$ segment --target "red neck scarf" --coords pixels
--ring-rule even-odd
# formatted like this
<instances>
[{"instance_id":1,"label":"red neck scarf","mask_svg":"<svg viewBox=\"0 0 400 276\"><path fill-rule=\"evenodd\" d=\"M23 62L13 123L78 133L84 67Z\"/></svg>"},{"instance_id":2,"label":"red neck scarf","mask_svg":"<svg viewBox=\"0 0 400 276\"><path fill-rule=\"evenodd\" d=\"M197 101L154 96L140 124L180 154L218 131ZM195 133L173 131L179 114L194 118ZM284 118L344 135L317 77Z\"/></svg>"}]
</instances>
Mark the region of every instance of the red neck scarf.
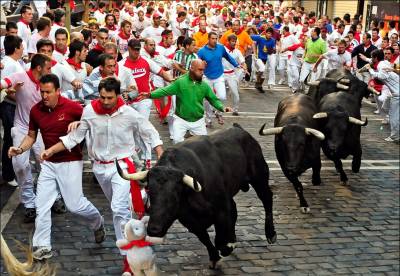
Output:
<instances>
[{"instance_id":1,"label":"red neck scarf","mask_svg":"<svg viewBox=\"0 0 400 276\"><path fill-rule=\"evenodd\" d=\"M139 240L135 240L128 243L127 245L120 247L120 249L124 250L128 250L132 248L133 247L144 247L152 245L152 243L148 242L143 239Z\"/></svg>"},{"instance_id":2,"label":"red neck scarf","mask_svg":"<svg viewBox=\"0 0 400 276\"><path fill-rule=\"evenodd\" d=\"M235 48L236 47L231 47L231 45L229 44L224 45L227 47L225 48L228 48L230 52L233 52Z\"/></svg>"},{"instance_id":3,"label":"red neck scarf","mask_svg":"<svg viewBox=\"0 0 400 276\"><path fill-rule=\"evenodd\" d=\"M39 80L35 78L33 74L32 69L30 69L26 72L28 76L33 83L35 83L37 91L38 90L40 89Z\"/></svg>"},{"instance_id":4,"label":"red neck scarf","mask_svg":"<svg viewBox=\"0 0 400 276\"><path fill-rule=\"evenodd\" d=\"M58 62L52 59L51 62L51 67L55 66L57 63Z\"/></svg>"},{"instance_id":5,"label":"red neck scarf","mask_svg":"<svg viewBox=\"0 0 400 276\"><path fill-rule=\"evenodd\" d=\"M238 37L242 32L244 29L244 28L242 25L237 32L234 32Z\"/></svg>"},{"instance_id":6,"label":"red neck scarf","mask_svg":"<svg viewBox=\"0 0 400 276\"><path fill-rule=\"evenodd\" d=\"M54 47L55 51L56 51L62 54L63 55L65 55L67 51L68 48L67 47L63 50L60 50L55 44L55 49Z\"/></svg>"},{"instance_id":7,"label":"red neck scarf","mask_svg":"<svg viewBox=\"0 0 400 276\"><path fill-rule=\"evenodd\" d=\"M104 52L104 47L103 47L99 44L97 43L93 48L93 49Z\"/></svg>"},{"instance_id":8,"label":"red neck scarf","mask_svg":"<svg viewBox=\"0 0 400 276\"><path fill-rule=\"evenodd\" d=\"M113 31L115 31L117 29L115 25L114 25L111 27L110 28L107 24L107 29Z\"/></svg>"},{"instance_id":9,"label":"red neck scarf","mask_svg":"<svg viewBox=\"0 0 400 276\"><path fill-rule=\"evenodd\" d=\"M23 23L28 27L29 27L29 23L22 18L19 20L19 21Z\"/></svg>"},{"instance_id":10,"label":"red neck scarf","mask_svg":"<svg viewBox=\"0 0 400 276\"><path fill-rule=\"evenodd\" d=\"M378 41L379 37L375 38L377 39L372 38L370 39L374 42Z\"/></svg>"},{"instance_id":11,"label":"red neck scarf","mask_svg":"<svg viewBox=\"0 0 400 276\"><path fill-rule=\"evenodd\" d=\"M206 34L207 32L207 30L201 31L203 30L199 29L199 32L203 34Z\"/></svg>"},{"instance_id":12,"label":"red neck scarf","mask_svg":"<svg viewBox=\"0 0 400 276\"><path fill-rule=\"evenodd\" d=\"M162 40L159 44L159 46L163 47L167 49L170 47L171 47L171 45L169 46L165 45L165 44Z\"/></svg>"},{"instance_id":13,"label":"red neck scarf","mask_svg":"<svg viewBox=\"0 0 400 276\"><path fill-rule=\"evenodd\" d=\"M102 105L99 99L92 100L91 103L92 107L96 114L101 115L106 115L106 114L110 115L117 111L121 106L125 105L125 103L121 97L119 97L118 96L117 103L113 108L109 109L105 109Z\"/></svg>"},{"instance_id":14,"label":"red neck scarf","mask_svg":"<svg viewBox=\"0 0 400 276\"><path fill-rule=\"evenodd\" d=\"M75 62L74 58L69 58L65 61L67 61L67 63L74 67L75 70L81 70L82 68L81 63L79 63Z\"/></svg>"},{"instance_id":15,"label":"red neck scarf","mask_svg":"<svg viewBox=\"0 0 400 276\"><path fill-rule=\"evenodd\" d=\"M118 36L125 40L129 40L130 36L127 35L121 30L118 35L120 35Z\"/></svg>"},{"instance_id":16,"label":"red neck scarf","mask_svg":"<svg viewBox=\"0 0 400 276\"><path fill-rule=\"evenodd\" d=\"M398 56L398 55L393 54L391 59L390 61L391 65L392 63L393 65L396 60Z\"/></svg>"}]
</instances>

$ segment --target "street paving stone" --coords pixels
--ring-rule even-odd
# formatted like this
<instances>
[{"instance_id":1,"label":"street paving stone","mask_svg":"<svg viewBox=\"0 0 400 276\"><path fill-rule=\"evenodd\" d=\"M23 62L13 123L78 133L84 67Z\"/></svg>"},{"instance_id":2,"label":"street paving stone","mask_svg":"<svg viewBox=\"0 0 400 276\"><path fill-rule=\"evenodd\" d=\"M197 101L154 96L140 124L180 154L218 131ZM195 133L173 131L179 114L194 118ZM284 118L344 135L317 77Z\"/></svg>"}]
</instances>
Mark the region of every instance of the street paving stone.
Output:
<instances>
[{"instance_id":1,"label":"street paving stone","mask_svg":"<svg viewBox=\"0 0 400 276\"><path fill-rule=\"evenodd\" d=\"M349 184L343 187L335 170L322 170L321 177L323 182L321 186L312 186L310 169L300 178L304 186L304 194L311 208L311 214L302 214L299 209L299 202L292 186L284 176L280 170L271 170L269 183L274 193L274 218L278 239L276 244L268 245L264 233L264 210L253 189L246 193L240 192L235 198L238 211L238 220L236 228L237 240L237 247L231 255L220 261L216 270L208 269L208 255L204 246L177 221L170 229L165 244L154 246L161 275L365 275L399 275L399 172L397 161L395 169L381 170L362 169L357 175L348 170ZM57 266L59 275L121 275L122 260L116 248L110 207L99 186L92 182L92 174L84 173L84 193L105 216L107 235L106 241L99 245L94 243L93 233L85 224L70 213L63 215L52 215L52 245L56 256L49 261ZM259 128L265 122L268 127L273 126L273 117L279 100L288 95L290 91L282 86L274 91L261 94L252 89L242 89L240 110L270 114L258 116L272 117L268 119L242 116L226 118L224 127L214 124L212 131L231 126L233 122L238 122L260 142L267 162L276 160L273 144L273 136L262 137L258 135ZM381 127L380 122L375 120L362 130L363 159L372 160L399 160L399 146L382 140L390 134L387 126ZM2 233L14 253L20 260L24 260L24 252L19 251L13 238L29 245L34 225L22 223L23 209L20 205ZM167 126L160 125L156 117L152 115L152 121L162 136L166 148L170 145ZM372 116L373 107L363 103L362 116ZM328 161L322 167L334 167ZM210 235L214 238L214 229L210 228ZM6 275L2 262L1 273ZM273 163L270 167L279 168ZM321 154L323 160L327 159Z\"/></svg>"}]
</instances>

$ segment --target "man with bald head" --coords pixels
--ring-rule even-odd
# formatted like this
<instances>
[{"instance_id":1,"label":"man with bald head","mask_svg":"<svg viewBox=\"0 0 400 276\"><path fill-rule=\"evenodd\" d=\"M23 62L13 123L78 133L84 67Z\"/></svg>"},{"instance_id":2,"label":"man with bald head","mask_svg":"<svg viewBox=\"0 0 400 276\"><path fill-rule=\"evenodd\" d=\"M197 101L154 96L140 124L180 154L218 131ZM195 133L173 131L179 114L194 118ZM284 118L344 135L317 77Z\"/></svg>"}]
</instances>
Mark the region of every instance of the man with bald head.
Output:
<instances>
[{"instance_id":1,"label":"man with bald head","mask_svg":"<svg viewBox=\"0 0 400 276\"><path fill-rule=\"evenodd\" d=\"M229 107L224 107L222 103L213 92L211 88L206 82L202 81L205 67L205 63L201 59L196 59L192 61L189 72L183 75L167 87L160 88L152 92L153 93L144 94L143 97L154 99L170 95L176 95L176 107L174 116L173 131L173 139L175 144L184 140L184 136L188 130L193 135L207 135L206 125L205 123L203 102L205 98L213 107L222 112L230 112L233 110Z\"/></svg>"},{"instance_id":2,"label":"man with bald head","mask_svg":"<svg viewBox=\"0 0 400 276\"><path fill-rule=\"evenodd\" d=\"M84 42L84 37L82 33L78 32L72 32L70 35L70 41L73 42L74 40L78 40L79 41Z\"/></svg>"}]
</instances>

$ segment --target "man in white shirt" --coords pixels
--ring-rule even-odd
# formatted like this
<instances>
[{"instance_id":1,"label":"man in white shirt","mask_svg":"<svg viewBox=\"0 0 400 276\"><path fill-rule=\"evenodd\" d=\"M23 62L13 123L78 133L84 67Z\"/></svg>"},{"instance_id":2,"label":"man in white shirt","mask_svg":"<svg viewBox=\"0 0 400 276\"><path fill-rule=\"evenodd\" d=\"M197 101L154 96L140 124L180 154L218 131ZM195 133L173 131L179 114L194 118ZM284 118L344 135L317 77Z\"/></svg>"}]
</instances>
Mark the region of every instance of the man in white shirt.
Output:
<instances>
[{"instance_id":1,"label":"man in white shirt","mask_svg":"<svg viewBox=\"0 0 400 276\"><path fill-rule=\"evenodd\" d=\"M396 21L390 21L389 23L389 27L390 29L388 33L388 37L390 38L392 34L398 34L398 30L396 28Z\"/></svg>"},{"instance_id":2,"label":"man in white shirt","mask_svg":"<svg viewBox=\"0 0 400 276\"><path fill-rule=\"evenodd\" d=\"M143 30L148 27L151 26L151 21L150 23L144 15L144 12L141 10L139 10L136 17L133 20L133 31L135 32L136 36L140 36Z\"/></svg>"},{"instance_id":3,"label":"man in white shirt","mask_svg":"<svg viewBox=\"0 0 400 276\"><path fill-rule=\"evenodd\" d=\"M232 93L233 101L233 111L232 115L237 116L239 115L238 111L239 107L239 99L240 101L239 92L239 81L243 79L243 70L235 67L223 57L222 61L224 69L224 77L230 92ZM241 51L236 48L237 38L236 34L231 34L227 37L228 43L225 47L226 51L236 60L238 64L242 65L245 70L247 70L245 59L242 54Z\"/></svg>"},{"instance_id":4,"label":"man in white shirt","mask_svg":"<svg viewBox=\"0 0 400 276\"><path fill-rule=\"evenodd\" d=\"M54 50L52 56L53 59L59 63L64 63L68 56L69 51L68 50L68 44L67 46L68 40L68 33L65 29L61 28L60 28L56 31L55 36L55 45Z\"/></svg>"},{"instance_id":5,"label":"man in white shirt","mask_svg":"<svg viewBox=\"0 0 400 276\"><path fill-rule=\"evenodd\" d=\"M351 59L351 55L347 50L346 52L346 47L347 45L345 40L340 40L338 44L338 48L334 49L331 49L325 53L321 55L315 64L313 68L313 72L316 73L318 70L318 66L324 58L328 60L328 65L327 72L334 69L339 69L344 68L350 70L352 61ZM321 75L324 76L326 72L322 72Z\"/></svg>"},{"instance_id":6,"label":"man in white shirt","mask_svg":"<svg viewBox=\"0 0 400 276\"><path fill-rule=\"evenodd\" d=\"M371 41L372 45L373 45L379 49L381 49L382 41L382 40L379 36L379 30L378 28L374 28L372 31L371 37Z\"/></svg>"},{"instance_id":7,"label":"man in white shirt","mask_svg":"<svg viewBox=\"0 0 400 276\"><path fill-rule=\"evenodd\" d=\"M186 32L188 31L189 27L185 20L187 15L185 11L180 11L179 13L178 11L177 17L174 21L174 19L171 20L171 24L170 26L173 33L175 39L176 39L180 36L185 36Z\"/></svg>"},{"instance_id":8,"label":"man in white shirt","mask_svg":"<svg viewBox=\"0 0 400 276\"><path fill-rule=\"evenodd\" d=\"M280 85L284 83L286 78L286 74L288 74L288 78L288 82L290 85L291 81L289 78L291 78L291 77L288 73L288 59L290 54L291 56L292 52L290 51L286 51L284 52L280 52L279 55L278 65L277 69L280 75L280 79L278 84L280 84ZM283 29L283 34L281 37L279 45L281 50L286 49L290 46L294 45L299 43L299 39L289 32L289 26L284 26Z\"/></svg>"},{"instance_id":9,"label":"man in white shirt","mask_svg":"<svg viewBox=\"0 0 400 276\"><path fill-rule=\"evenodd\" d=\"M94 160L93 167L93 171L106 197L110 202L113 215L114 229L117 240L123 238L122 228L121 225L127 222L131 217L129 205L130 198L129 197L131 187L135 187L136 183L131 183L121 178L113 161L117 159L121 167L135 170L135 165L133 161L135 153L135 141L134 136L139 135L141 139L150 144L159 158L163 152L162 145L158 132L150 122L129 106L125 105L120 95L120 83L116 78L110 77L101 81L99 85L99 92L100 98L91 102L91 104L85 107L80 123L79 127L67 135L60 138L60 142L43 152L42 157L46 160L56 153L66 149L70 150L86 138L86 143L88 150L89 157ZM143 203L138 209L134 208L140 204L141 197L135 199L135 194L132 194L134 210L140 218L143 214L138 212L139 209L144 212ZM130 272L126 257L124 256L124 272ZM121 255L126 255L126 251L120 250Z\"/></svg>"},{"instance_id":10,"label":"man in white shirt","mask_svg":"<svg viewBox=\"0 0 400 276\"><path fill-rule=\"evenodd\" d=\"M37 33L33 34L29 40L28 43L28 55L32 55L38 52L36 46L37 42L41 39L48 39L51 28L51 22L48 18L44 17L43 17L38 20L37 25Z\"/></svg>"},{"instance_id":11,"label":"man in white shirt","mask_svg":"<svg viewBox=\"0 0 400 276\"><path fill-rule=\"evenodd\" d=\"M94 15L93 15L96 20L98 24L103 25L105 21L106 14L105 9L106 11L106 4L104 2L100 2L98 5L98 9L94 12Z\"/></svg>"},{"instance_id":12,"label":"man in white shirt","mask_svg":"<svg viewBox=\"0 0 400 276\"><path fill-rule=\"evenodd\" d=\"M59 8L54 11L54 21L50 31L49 37L54 43L55 41L55 34L57 30L61 28L68 32L66 28L65 27L65 12L63 9ZM68 35L69 37L69 34Z\"/></svg>"},{"instance_id":13,"label":"man in white shirt","mask_svg":"<svg viewBox=\"0 0 400 276\"><path fill-rule=\"evenodd\" d=\"M337 29L338 30L334 30L328 37L329 46L330 45L334 45L336 40L340 40L345 37L343 35L345 26L342 24L340 24Z\"/></svg>"},{"instance_id":14,"label":"man in white shirt","mask_svg":"<svg viewBox=\"0 0 400 276\"><path fill-rule=\"evenodd\" d=\"M32 34L32 30L30 28L29 24L32 23L33 17L33 12L31 7L26 5L21 8L20 12L21 16L20 20L17 24L18 28L18 36L22 38L26 45L28 45L28 41L30 40Z\"/></svg>"},{"instance_id":15,"label":"man in white shirt","mask_svg":"<svg viewBox=\"0 0 400 276\"><path fill-rule=\"evenodd\" d=\"M17 23L13 22L7 22L6 27L6 32L5 36L0 36L0 58L2 58L5 56L5 52L4 41L6 36L18 36L18 30ZM24 50L23 55L23 57L27 57L27 44L22 39L22 45ZM23 61L21 60L20 62L22 66L23 65Z\"/></svg>"},{"instance_id":16,"label":"man in white shirt","mask_svg":"<svg viewBox=\"0 0 400 276\"><path fill-rule=\"evenodd\" d=\"M11 159L7 155L8 150L12 145L11 129L13 126L14 116L16 107L15 96L13 95L7 95L0 104L0 116L3 126L4 132L2 152L2 177L10 186L18 186L18 184L15 180L15 175ZM25 71L20 62L24 49L23 42L21 38L15 35L15 36L10 35L5 37L4 42L5 55L1 61L4 66L0 71L1 76L8 76L14 73L21 73Z\"/></svg>"},{"instance_id":17,"label":"man in white shirt","mask_svg":"<svg viewBox=\"0 0 400 276\"><path fill-rule=\"evenodd\" d=\"M152 25L145 28L142 32L140 36L140 37L144 39L147 38L151 38L155 40L156 44L160 43L162 39L161 34L162 33L164 29L160 26L160 22L161 16L158 14L154 14L153 17L153 23Z\"/></svg>"}]
</instances>

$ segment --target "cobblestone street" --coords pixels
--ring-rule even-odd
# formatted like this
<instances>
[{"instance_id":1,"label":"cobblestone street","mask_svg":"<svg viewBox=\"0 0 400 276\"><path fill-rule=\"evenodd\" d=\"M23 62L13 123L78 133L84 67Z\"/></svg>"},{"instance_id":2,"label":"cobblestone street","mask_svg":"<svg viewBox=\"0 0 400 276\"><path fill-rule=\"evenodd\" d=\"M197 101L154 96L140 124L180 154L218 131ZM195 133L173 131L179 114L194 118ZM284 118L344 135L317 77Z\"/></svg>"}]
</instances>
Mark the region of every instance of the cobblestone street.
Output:
<instances>
[{"instance_id":1,"label":"cobblestone street","mask_svg":"<svg viewBox=\"0 0 400 276\"><path fill-rule=\"evenodd\" d=\"M231 127L233 122L237 122L260 142L270 170L270 185L274 194L274 218L278 239L274 245L268 245L264 233L264 210L253 189L246 193L240 192L235 198L238 210L237 235L237 246L232 255L220 261L216 270L208 269L208 255L206 249L195 236L190 233L177 222L169 230L166 244L154 246L157 257L157 264L163 275L337 275L399 275L399 145L383 141L389 134L388 125L382 127L380 117L373 115L374 107L367 102L363 104L362 118L368 117L369 125L363 128L361 138L363 151L361 171L357 174L351 172L351 158L342 162L349 179L348 186L342 186L333 164L322 154L321 186L312 186L310 169L301 178L304 188L304 195L311 208L310 214L301 214L294 188L283 174L276 160L272 136L259 136L258 132L263 122L272 127L278 101L290 93L287 87L278 86L276 90L261 94L252 89L241 89L240 117L226 116L224 128ZM58 275L121 275L122 259L116 247L110 207L100 187L93 182L88 163L84 175L84 192L105 217L107 233L106 241L100 245L95 243L92 231L82 222L69 213L62 215L53 215L52 244L55 255L49 262L58 265ZM2 232L14 254L22 260L24 256L13 239L29 244L33 231L34 224L23 224L23 207L19 205ZM168 127L159 123L154 113L151 120L160 132L166 148L171 144L168 133ZM211 132L221 128L215 121ZM1 275L7 275L2 264ZM215 236L211 227L212 241Z\"/></svg>"}]
</instances>

